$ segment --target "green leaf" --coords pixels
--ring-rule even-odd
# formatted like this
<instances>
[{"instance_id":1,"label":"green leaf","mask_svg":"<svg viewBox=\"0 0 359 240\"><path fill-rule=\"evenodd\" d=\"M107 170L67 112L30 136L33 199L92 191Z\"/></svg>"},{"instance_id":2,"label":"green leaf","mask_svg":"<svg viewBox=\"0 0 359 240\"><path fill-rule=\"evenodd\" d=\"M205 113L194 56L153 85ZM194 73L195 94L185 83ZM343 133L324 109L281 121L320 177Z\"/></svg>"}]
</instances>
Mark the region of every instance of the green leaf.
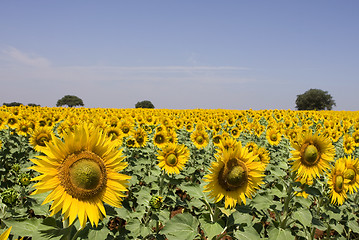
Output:
<instances>
[{"instance_id":1,"label":"green leaf","mask_svg":"<svg viewBox=\"0 0 359 240\"><path fill-rule=\"evenodd\" d=\"M15 234L22 237L28 236L31 237L38 234L38 229L42 221L42 219L30 218L32 219L27 219L22 221L8 220L2 220L8 227L12 226L12 228L11 233L15 235Z\"/></svg>"},{"instance_id":2,"label":"green leaf","mask_svg":"<svg viewBox=\"0 0 359 240\"><path fill-rule=\"evenodd\" d=\"M312 225L319 229L320 230L324 231L325 230L327 229L325 225L324 227L324 225L320 219L313 217L312 220Z\"/></svg>"},{"instance_id":3,"label":"green leaf","mask_svg":"<svg viewBox=\"0 0 359 240\"><path fill-rule=\"evenodd\" d=\"M258 210L265 210L270 208L270 206L275 204L272 198L272 196L260 195L256 195L256 197L252 200L251 204Z\"/></svg>"},{"instance_id":4,"label":"green leaf","mask_svg":"<svg viewBox=\"0 0 359 240\"><path fill-rule=\"evenodd\" d=\"M259 234L257 232L253 227L248 227L243 229L245 230L243 231L236 231L234 232L234 236L236 239L247 240L259 239L261 238Z\"/></svg>"},{"instance_id":5,"label":"green leaf","mask_svg":"<svg viewBox=\"0 0 359 240\"><path fill-rule=\"evenodd\" d=\"M179 214L175 215L172 219L168 221L164 227L160 232L161 234L165 234L168 239L169 240L177 240L190 239L194 239L199 235L198 230L199 221L193 216L189 213L181 213L183 214Z\"/></svg>"},{"instance_id":6,"label":"green leaf","mask_svg":"<svg viewBox=\"0 0 359 240\"><path fill-rule=\"evenodd\" d=\"M195 184L197 185L191 184L185 184L180 187L182 190L187 192L190 196L190 197L195 198L201 198L205 199L207 198L204 192L203 191L203 184L204 186L203 182L201 185Z\"/></svg>"},{"instance_id":7,"label":"green leaf","mask_svg":"<svg viewBox=\"0 0 359 240\"><path fill-rule=\"evenodd\" d=\"M109 230L107 227L102 227L102 228L98 230L96 229L89 229L88 238L89 239L106 239L110 231Z\"/></svg>"},{"instance_id":8,"label":"green leaf","mask_svg":"<svg viewBox=\"0 0 359 240\"><path fill-rule=\"evenodd\" d=\"M297 211L296 211L292 214L292 218L299 221L304 227L306 227L311 226L312 220L312 216L311 212L307 209L302 208Z\"/></svg>"},{"instance_id":9,"label":"green leaf","mask_svg":"<svg viewBox=\"0 0 359 240\"><path fill-rule=\"evenodd\" d=\"M139 239L139 237L145 238L144 237L151 233L151 230L143 224L137 219L130 219L132 220L128 221L125 227L130 232L129 236L130 235L134 237L136 238L134 239Z\"/></svg>"},{"instance_id":10,"label":"green leaf","mask_svg":"<svg viewBox=\"0 0 359 240\"><path fill-rule=\"evenodd\" d=\"M292 235L290 230L288 229L277 228L273 228L268 231L268 233L269 239L274 240L288 240L295 239L295 236Z\"/></svg>"},{"instance_id":11,"label":"green leaf","mask_svg":"<svg viewBox=\"0 0 359 240\"><path fill-rule=\"evenodd\" d=\"M252 224L253 216L247 213L242 213L237 211L235 212L231 215L233 218L233 224L238 224L240 225L244 223L248 225L246 226L251 226Z\"/></svg>"},{"instance_id":12,"label":"green leaf","mask_svg":"<svg viewBox=\"0 0 359 240\"><path fill-rule=\"evenodd\" d=\"M306 189L305 187L305 192L311 195L316 196L321 196L321 191L319 189L312 187L307 187Z\"/></svg>"},{"instance_id":13,"label":"green leaf","mask_svg":"<svg viewBox=\"0 0 359 240\"><path fill-rule=\"evenodd\" d=\"M349 230L350 228L353 232L358 233L359 233L359 226L357 222L358 221L352 220L351 219L348 223Z\"/></svg>"},{"instance_id":14,"label":"green leaf","mask_svg":"<svg viewBox=\"0 0 359 240\"><path fill-rule=\"evenodd\" d=\"M218 222L212 223L206 221L205 219L201 218L200 219L201 227L203 230L205 234L209 240L213 238L213 237L222 233L223 229L223 228Z\"/></svg>"}]
</instances>

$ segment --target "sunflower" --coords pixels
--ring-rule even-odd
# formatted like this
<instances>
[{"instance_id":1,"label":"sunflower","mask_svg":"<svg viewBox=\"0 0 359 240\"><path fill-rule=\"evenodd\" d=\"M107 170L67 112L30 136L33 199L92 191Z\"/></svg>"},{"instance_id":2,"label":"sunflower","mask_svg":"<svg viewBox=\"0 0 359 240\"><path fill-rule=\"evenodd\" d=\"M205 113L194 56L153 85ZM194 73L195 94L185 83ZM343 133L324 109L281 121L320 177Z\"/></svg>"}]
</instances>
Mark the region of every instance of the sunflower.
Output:
<instances>
[{"instance_id":1,"label":"sunflower","mask_svg":"<svg viewBox=\"0 0 359 240\"><path fill-rule=\"evenodd\" d=\"M266 138L269 144L275 146L276 146L280 143L281 139L281 135L282 135L280 131L279 131L275 128L274 127L269 129L268 129L266 133Z\"/></svg>"},{"instance_id":2,"label":"sunflower","mask_svg":"<svg viewBox=\"0 0 359 240\"><path fill-rule=\"evenodd\" d=\"M262 183L263 172L261 163L253 161L257 156L244 150L239 142L234 149L225 150L221 155L215 155L217 161L212 162L210 169L211 173L205 176L204 181L208 183L204 188L204 192L209 192L209 194L217 203L225 197L225 208L234 208L237 202L246 204L246 197L251 198Z\"/></svg>"},{"instance_id":3,"label":"sunflower","mask_svg":"<svg viewBox=\"0 0 359 240\"><path fill-rule=\"evenodd\" d=\"M188 160L189 158L190 153L188 149L185 145L180 144L168 143L168 144L164 146L161 150L158 151L157 159L159 160L158 166L163 170L169 175L174 173L179 174Z\"/></svg>"},{"instance_id":4,"label":"sunflower","mask_svg":"<svg viewBox=\"0 0 359 240\"><path fill-rule=\"evenodd\" d=\"M338 160L342 160L345 164L346 169L344 173L344 177L349 180L348 185L348 191L349 191L351 195L359 189L359 160L350 156L349 156L345 158L341 158Z\"/></svg>"},{"instance_id":5,"label":"sunflower","mask_svg":"<svg viewBox=\"0 0 359 240\"><path fill-rule=\"evenodd\" d=\"M328 173L328 184L330 189L331 203L337 204L338 205L342 205L346 198L347 198L348 184L350 180L345 178L345 173L346 169L345 166L345 162L341 160L337 160L334 167L332 168L331 173Z\"/></svg>"},{"instance_id":6,"label":"sunflower","mask_svg":"<svg viewBox=\"0 0 359 240\"><path fill-rule=\"evenodd\" d=\"M265 170L270 160L270 155L269 151L262 147L260 147L253 150L253 155L257 155L257 156L254 160L255 162L259 162L262 163L263 169L264 170Z\"/></svg>"},{"instance_id":7,"label":"sunflower","mask_svg":"<svg viewBox=\"0 0 359 240\"><path fill-rule=\"evenodd\" d=\"M46 148L46 142L51 142L54 138L55 140L55 136L53 132L51 127L38 127L33 131L29 140L30 145L32 145L36 151L41 151L45 146Z\"/></svg>"},{"instance_id":8,"label":"sunflower","mask_svg":"<svg viewBox=\"0 0 359 240\"><path fill-rule=\"evenodd\" d=\"M72 224L77 216L82 227L84 228L88 218L92 226L98 225L99 220L106 216L106 212L103 203L104 202L115 207L121 207L121 198L126 196L122 192L127 191L126 186L130 177L126 175L118 173L126 167L127 163L123 161L122 150L115 150L116 143L107 138L106 135L97 129L91 128L86 124L74 127L74 131L64 135L64 141L56 138L46 144L46 147L41 150L45 154L30 160L36 165L30 168L43 174L31 180L38 181L34 186L36 189L33 194L37 194L51 191L42 204L53 202L50 208L51 212L51 216L62 210L65 219L69 219L69 224Z\"/></svg>"},{"instance_id":9,"label":"sunflower","mask_svg":"<svg viewBox=\"0 0 359 240\"><path fill-rule=\"evenodd\" d=\"M24 119L21 120L20 119L16 127L16 132L20 135L27 136L31 133L32 129L30 126L30 122Z\"/></svg>"},{"instance_id":10,"label":"sunflower","mask_svg":"<svg viewBox=\"0 0 359 240\"><path fill-rule=\"evenodd\" d=\"M118 144L116 145L121 146L123 142L123 140L122 131L117 127L111 126L108 127L104 129L106 130L104 132L108 138L112 141L116 141Z\"/></svg>"},{"instance_id":11,"label":"sunflower","mask_svg":"<svg viewBox=\"0 0 359 240\"><path fill-rule=\"evenodd\" d=\"M179 142L178 141L178 139L176 131L173 129L168 129L167 134L167 136L168 142L175 143Z\"/></svg>"},{"instance_id":12,"label":"sunflower","mask_svg":"<svg viewBox=\"0 0 359 240\"><path fill-rule=\"evenodd\" d=\"M241 132L239 128L235 127L230 130L231 135L235 138L238 138L240 136Z\"/></svg>"},{"instance_id":13,"label":"sunflower","mask_svg":"<svg viewBox=\"0 0 359 240\"><path fill-rule=\"evenodd\" d=\"M148 135L146 131L142 128L137 128L137 129L131 132L131 134L136 141L134 147L138 148L143 147L146 145L148 139Z\"/></svg>"},{"instance_id":14,"label":"sunflower","mask_svg":"<svg viewBox=\"0 0 359 240\"><path fill-rule=\"evenodd\" d=\"M314 134L309 132L297 141L299 142L292 142L292 145L295 150L291 151L292 155L290 159L292 167L291 166L292 171L297 171L297 177L305 180L308 178L313 178L313 179L327 171L330 167L330 162L332 162L335 154L335 150L332 144L330 139L316 133Z\"/></svg>"},{"instance_id":15,"label":"sunflower","mask_svg":"<svg viewBox=\"0 0 359 240\"><path fill-rule=\"evenodd\" d=\"M123 136L125 137L129 135L134 125L133 121L129 119L122 119L119 123L119 128L121 129L122 133Z\"/></svg>"},{"instance_id":16,"label":"sunflower","mask_svg":"<svg viewBox=\"0 0 359 240\"><path fill-rule=\"evenodd\" d=\"M355 130L352 134L353 140L354 138L355 146L355 147L359 147L359 130Z\"/></svg>"},{"instance_id":17,"label":"sunflower","mask_svg":"<svg viewBox=\"0 0 359 240\"><path fill-rule=\"evenodd\" d=\"M158 131L154 134L153 141L154 145L158 147L159 148L161 148L168 142L167 137L167 132L164 130L160 131Z\"/></svg>"},{"instance_id":18,"label":"sunflower","mask_svg":"<svg viewBox=\"0 0 359 240\"><path fill-rule=\"evenodd\" d=\"M349 155L353 153L355 149L355 143L354 139L351 135L347 134L345 136L344 134L343 141L343 149L345 153Z\"/></svg>"},{"instance_id":19,"label":"sunflower","mask_svg":"<svg viewBox=\"0 0 359 240\"><path fill-rule=\"evenodd\" d=\"M206 131L204 130L197 130L197 129L193 131L190 136L192 142L196 147L197 149L201 149L206 147L207 146L209 141L209 137Z\"/></svg>"},{"instance_id":20,"label":"sunflower","mask_svg":"<svg viewBox=\"0 0 359 240\"><path fill-rule=\"evenodd\" d=\"M248 152L255 152L258 148L258 146L255 142L251 141L252 142L248 142L245 146L248 150Z\"/></svg>"}]
</instances>

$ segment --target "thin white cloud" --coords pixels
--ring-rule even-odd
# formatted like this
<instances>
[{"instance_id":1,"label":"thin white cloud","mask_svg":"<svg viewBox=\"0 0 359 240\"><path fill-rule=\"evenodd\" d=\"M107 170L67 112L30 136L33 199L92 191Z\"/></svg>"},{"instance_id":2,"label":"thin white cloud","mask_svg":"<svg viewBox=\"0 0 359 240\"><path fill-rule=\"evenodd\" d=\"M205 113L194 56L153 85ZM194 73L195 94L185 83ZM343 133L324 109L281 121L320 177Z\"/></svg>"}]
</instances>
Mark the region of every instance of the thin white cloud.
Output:
<instances>
[{"instance_id":1,"label":"thin white cloud","mask_svg":"<svg viewBox=\"0 0 359 240\"><path fill-rule=\"evenodd\" d=\"M5 55L2 58L9 61L10 62L27 66L38 67L47 67L51 65L50 61L47 59L43 57L31 55L32 54L25 53L16 48L12 47L8 47L1 52Z\"/></svg>"}]
</instances>

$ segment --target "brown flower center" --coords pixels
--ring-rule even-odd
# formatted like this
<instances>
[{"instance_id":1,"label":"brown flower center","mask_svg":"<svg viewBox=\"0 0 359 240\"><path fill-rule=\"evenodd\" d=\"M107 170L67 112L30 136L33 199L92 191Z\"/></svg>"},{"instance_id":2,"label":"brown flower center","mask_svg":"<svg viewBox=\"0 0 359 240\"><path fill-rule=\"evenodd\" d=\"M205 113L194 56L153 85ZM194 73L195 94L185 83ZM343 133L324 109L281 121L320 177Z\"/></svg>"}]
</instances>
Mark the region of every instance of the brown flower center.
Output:
<instances>
[{"instance_id":1,"label":"brown flower center","mask_svg":"<svg viewBox=\"0 0 359 240\"><path fill-rule=\"evenodd\" d=\"M338 193L342 192L344 184L344 180L343 176L339 175L335 177L335 181L334 185L335 183L334 187L336 192Z\"/></svg>"},{"instance_id":2,"label":"brown flower center","mask_svg":"<svg viewBox=\"0 0 359 240\"><path fill-rule=\"evenodd\" d=\"M166 158L166 164L170 166L176 166L178 161L177 156L173 153L169 154Z\"/></svg>"},{"instance_id":3,"label":"brown flower center","mask_svg":"<svg viewBox=\"0 0 359 240\"><path fill-rule=\"evenodd\" d=\"M92 152L88 151L83 151L68 156L63 162L60 168L59 173L59 177L61 181L61 185L64 187L65 191L73 197L82 200L90 199L95 196L101 193L104 189L106 185L107 179L106 167L105 166L102 159L96 154Z\"/></svg>"},{"instance_id":4,"label":"brown flower center","mask_svg":"<svg viewBox=\"0 0 359 240\"><path fill-rule=\"evenodd\" d=\"M308 166L312 166L316 164L320 158L320 154L316 146L314 145L307 145L305 149L302 158L303 165L304 164Z\"/></svg>"},{"instance_id":5,"label":"brown flower center","mask_svg":"<svg viewBox=\"0 0 359 240\"><path fill-rule=\"evenodd\" d=\"M231 159L220 171L218 177L218 181L221 186L227 191L233 191L241 187L248 182L248 172L247 168L244 163L235 159Z\"/></svg>"},{"instance_id":6,"label":"brown flower center","mask_svg":"<svg viewBox=\"0 0 359 240\"><path fill-rule=\"evenodd\" d=\"M345 180L346 179L348 179L351 181L349 182L350 184L354 183L356 175L356 173L354 169L350 168L348 169L347 169L344 175Z\"/></svg>"}]
</instances>

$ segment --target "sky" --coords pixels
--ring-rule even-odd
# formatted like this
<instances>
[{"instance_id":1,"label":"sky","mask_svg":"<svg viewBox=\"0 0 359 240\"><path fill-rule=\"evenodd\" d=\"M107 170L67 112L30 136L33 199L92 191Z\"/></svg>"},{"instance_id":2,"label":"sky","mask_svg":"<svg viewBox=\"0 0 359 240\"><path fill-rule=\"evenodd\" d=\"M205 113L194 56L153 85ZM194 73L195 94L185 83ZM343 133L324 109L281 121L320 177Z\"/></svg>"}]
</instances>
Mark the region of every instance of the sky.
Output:
<instances>
[{"instance_id":1,"label":"sky","mask_svg":"<svg viewBox=\"0 0 359 240\"><path fill-rule=\"evenodd\" d=\"M87 108L133 108L138 101L149 100L159 109L254 109L294 109L297 96L312 88L320 89L328 92L336 102L333 110L359 111L359 1L355 0L265 0L171 0L108 0L104 1L82 0L43 0L25 1L0 1L0 103L19 102L25 104L33 103L55 108L57 100L66 95L75 95L82 99Z\"/></svg>"}]
</instances>

